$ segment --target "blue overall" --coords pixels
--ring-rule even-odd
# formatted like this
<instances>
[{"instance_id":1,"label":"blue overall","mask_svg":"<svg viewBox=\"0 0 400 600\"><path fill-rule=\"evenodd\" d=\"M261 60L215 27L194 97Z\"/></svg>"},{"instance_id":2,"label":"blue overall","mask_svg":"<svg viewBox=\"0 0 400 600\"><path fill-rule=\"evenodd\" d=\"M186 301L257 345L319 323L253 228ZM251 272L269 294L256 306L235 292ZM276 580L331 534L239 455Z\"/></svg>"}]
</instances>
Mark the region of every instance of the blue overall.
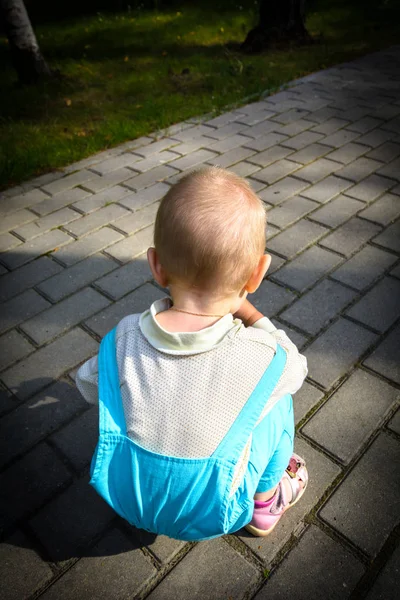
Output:
<instances>
[{"instance_id":1,"label":"blue overall","mask_svg":"<svg viewBox=\"0 0 400 600\"><path fill-rule=\"evenodd\" d=\"M263 418L256 427L257 422L284 369L286 358L285 352L279 345L272 361L221 443L210 457L196 458L184 458L157 454L140 446L127 436L117 365L114 328L101 342L99 357L99 440L92 461L90 483L118 514L134 526L158 534L164 534L175 539L197 541L208 539L239 530L251 520L254 506L253 498L261 478L276 448L269 447L269 438L279 439L282 423L292 411L292 399L290 395L285 396L273 406L267 419ZM245 475L236 491L231 494L235 467L252 433L250 457ZM277 483L288 463L290 457L277 476ZM270 435L274 428L279 434Z\"/></svg>"}]
</instances>

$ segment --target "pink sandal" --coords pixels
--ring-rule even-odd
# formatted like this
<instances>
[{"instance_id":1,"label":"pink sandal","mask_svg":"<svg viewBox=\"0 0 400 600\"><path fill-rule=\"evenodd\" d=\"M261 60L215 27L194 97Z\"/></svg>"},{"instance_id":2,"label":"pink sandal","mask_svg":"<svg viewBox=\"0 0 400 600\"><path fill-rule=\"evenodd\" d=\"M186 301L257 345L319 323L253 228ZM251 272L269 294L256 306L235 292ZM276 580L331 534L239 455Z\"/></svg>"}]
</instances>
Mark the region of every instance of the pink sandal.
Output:
<instances>
[{"instance_id":1,"label":"pink sandal","mask_svg":"<svg viewBox=\"0 0 400 600\"><path fill-rule=\"evenodd\" d=\"M250 523L244 528L255 536L266 536L272 531L285 511L296 504L303 494L307 486L308 480L308 474L305 461L297 455L293 454L281 480L273 497L266 502L255 501L253 517ZM290 483L291 497L288 496L287 486L281 485L284 479Z\"/></svg>"}]
</instances>

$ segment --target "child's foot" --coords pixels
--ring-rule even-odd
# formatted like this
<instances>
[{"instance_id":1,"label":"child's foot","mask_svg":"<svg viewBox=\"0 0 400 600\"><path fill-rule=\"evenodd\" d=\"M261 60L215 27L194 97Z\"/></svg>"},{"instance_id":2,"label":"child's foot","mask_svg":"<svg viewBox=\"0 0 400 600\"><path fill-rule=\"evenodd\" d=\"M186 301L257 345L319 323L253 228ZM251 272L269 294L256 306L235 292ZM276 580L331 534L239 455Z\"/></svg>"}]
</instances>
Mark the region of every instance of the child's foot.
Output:
<instances>
[{"instance_id":1,"label":"child's foot","mask_svg":"<svg viewBox=\"0 0 400 600\"><path fill-rule=\"evenodd\" d=\"M255 501L254 511L252 520L245 528L251 533L256 536L266 536L272 531L285 511L296 504L303 494L306 488L308 481L308 473L303 459L297 455L293 454L286 470L278 485L277 489L273 497L269 500L265 502Z\"/></svg>"}]
</instances>

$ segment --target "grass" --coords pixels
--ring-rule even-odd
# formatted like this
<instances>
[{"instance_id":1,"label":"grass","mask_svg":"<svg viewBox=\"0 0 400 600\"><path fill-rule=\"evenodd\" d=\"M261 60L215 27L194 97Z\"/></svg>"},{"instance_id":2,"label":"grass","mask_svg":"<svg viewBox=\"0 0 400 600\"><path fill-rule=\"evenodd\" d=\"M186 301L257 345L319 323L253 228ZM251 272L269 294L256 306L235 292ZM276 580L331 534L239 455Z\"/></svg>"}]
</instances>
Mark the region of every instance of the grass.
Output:
<instances>
[{"instance_id":1,"label":"grass","mask_svg":"<svg viewBox=\"0 0 400 600\"><path fill-rule=\"evenodd\" d=\"M377 0L370 3L366 0L315 0L307 19L307 28L317 41L308 46L273 49L257 56L247 56L240 53L239 46L248 31L257 21L257 4L250 0L205 0L178 5L167 10L138 10L116 14L101 14L37 26L36 33L43 53L51 66L60 71L63 77L32 87L22 87L16 84L16 76L10 64L6 39L0 37L0 64L7 64L1 76L3 90L0 96L0 187L12 185L50 170L59 168L97 152L194 116L211 112L218 113L228 104L239 103L243 98L276 88L298 77L398 42L400 9L398 0Z\"/></svg>"}]
</instances>

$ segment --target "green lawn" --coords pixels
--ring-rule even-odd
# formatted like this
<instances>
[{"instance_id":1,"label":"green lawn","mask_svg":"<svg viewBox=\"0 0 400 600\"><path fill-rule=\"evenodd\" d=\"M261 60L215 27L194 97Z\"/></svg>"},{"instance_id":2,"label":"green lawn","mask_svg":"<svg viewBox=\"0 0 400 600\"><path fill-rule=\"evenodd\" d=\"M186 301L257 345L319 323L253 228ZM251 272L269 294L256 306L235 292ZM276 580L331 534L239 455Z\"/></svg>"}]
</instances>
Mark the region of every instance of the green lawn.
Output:
<instances>
[{"instance_id":1,"label":"green lawn","mask_svg":"<svg viewBox=\"0 0 400 600\"><path fill-rule=\"evenodd\" d=\"M257 2L248 0L202 0L163 11L139 10L117 14L100 14L36 27L36 31L43 53L51 66L62 74L62 78L32 88L16 86L16 77L10 65L6 38L0 38L0 64L6 64L5 72L1 73L2 89L0 96L0 187L11 185L52 169L59 168L94 153L191 117L211 112L219 113L226 105L240 102L267 89L273 89L300 76L398 42L399 38L400 6L397 0L315 0L307 19L307 28L316 40L312 45L271 51L255 56L244 56L239 51L239 44L256 21Z\"/></svg>"}]
</instances>

